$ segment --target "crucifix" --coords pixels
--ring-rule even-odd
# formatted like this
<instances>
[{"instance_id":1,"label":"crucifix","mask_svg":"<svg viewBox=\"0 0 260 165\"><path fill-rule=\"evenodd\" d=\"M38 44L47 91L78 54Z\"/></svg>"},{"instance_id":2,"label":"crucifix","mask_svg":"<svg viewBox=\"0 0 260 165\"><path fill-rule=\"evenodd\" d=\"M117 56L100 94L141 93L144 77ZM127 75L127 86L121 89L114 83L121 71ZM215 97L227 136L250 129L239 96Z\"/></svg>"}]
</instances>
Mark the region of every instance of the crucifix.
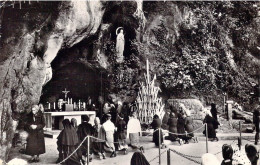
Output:
<instances>
[{"instance_id":1,"label":"crucifix","mask_svg":"<svg viewBox=\"0 0 260 165\"><path fill-rule=\"evenodd\" d=\"M65 89L66 90L62 91L65 95L65 101L67 98L67 94L71 91L67 91L65 87Z\"/></svg>"}]
</instances>

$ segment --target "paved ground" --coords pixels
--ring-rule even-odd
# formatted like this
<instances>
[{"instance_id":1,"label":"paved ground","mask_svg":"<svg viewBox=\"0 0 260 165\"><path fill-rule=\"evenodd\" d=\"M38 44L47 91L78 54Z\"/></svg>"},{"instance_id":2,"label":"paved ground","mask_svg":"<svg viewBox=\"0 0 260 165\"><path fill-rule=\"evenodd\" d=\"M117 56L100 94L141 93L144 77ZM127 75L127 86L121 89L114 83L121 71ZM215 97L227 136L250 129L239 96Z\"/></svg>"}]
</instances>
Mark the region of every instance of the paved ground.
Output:
<instances>
[{"instance_id":1,"label":"paved ground","mask_svg":"<svg viewBox=\"0 0 260 165\"><path fill-rule=\"evenodd\" d=\"M168 147L184 154L191 155L199 157L206 152L206 143L200 135L200 139L199 143L195 143L191 142L190 144L186 144L181 146L175 142L165 141ZM119 152L117 157L113 158L109 158L109 152L107 155L107 159L103 160L99 160L95 157L91 165L128 165L134 152L131 148L129 152L126 156ZM56 139L45 138L46 148L46 153L40 156L41 162L37 164L54 164L58 156L57 148L56 143ZM151 161L151 165L157 165L159 160L158 158L152 161L151 160L159 155L159 150L154 145L151 141L153 137L142 137L142 144L144 145L145 151L144 155L145 155L148 161ZM219 142L209 142L209 152L215 154L221 162L222 159L221 148L223 144L233 144L235 147L236 140L229 140L228 136L229 137L236 136L232 134L223 136ZM185 165L189 165L198 164L194 162L180 156L175 153L171 152L171 163L174 164ZM13 149L9 157L17 157L28 160L29 157L18 152L19 146L18 148ZM164 152L161 158L162 165L167 165L167 156L166 152L167 148L160 151ZM244 140L242 144L251 143L248 141ZM198 161L202 160L199 158L193 158L194 160ZM252 133L249 137L253 138ZM244 150L242 147L242 151Z\"/></svg>"}]
</instances>

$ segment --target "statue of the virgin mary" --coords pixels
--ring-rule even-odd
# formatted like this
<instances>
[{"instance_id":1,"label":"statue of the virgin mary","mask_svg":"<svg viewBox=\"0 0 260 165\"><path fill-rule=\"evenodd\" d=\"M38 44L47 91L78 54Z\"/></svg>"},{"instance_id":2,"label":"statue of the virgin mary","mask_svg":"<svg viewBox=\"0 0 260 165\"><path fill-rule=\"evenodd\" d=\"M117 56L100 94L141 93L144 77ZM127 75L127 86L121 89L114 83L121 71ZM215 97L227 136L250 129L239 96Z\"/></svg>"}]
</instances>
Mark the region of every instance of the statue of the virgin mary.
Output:
<instances>
[{"instance_id":1,"label":"statue of the virgin mary","mask_svg":"<svg viewBox=\"0 0 260 165\"><path fill-rule=\"evenodd\" d=\"M124 56L123 56L125 41L123 32L123 28L122 27L118 27L120 28L117 28L116 33L117 37L116 46L117 60L115 60L119 63L123 62Z\"/></svg>"}]
</instances>

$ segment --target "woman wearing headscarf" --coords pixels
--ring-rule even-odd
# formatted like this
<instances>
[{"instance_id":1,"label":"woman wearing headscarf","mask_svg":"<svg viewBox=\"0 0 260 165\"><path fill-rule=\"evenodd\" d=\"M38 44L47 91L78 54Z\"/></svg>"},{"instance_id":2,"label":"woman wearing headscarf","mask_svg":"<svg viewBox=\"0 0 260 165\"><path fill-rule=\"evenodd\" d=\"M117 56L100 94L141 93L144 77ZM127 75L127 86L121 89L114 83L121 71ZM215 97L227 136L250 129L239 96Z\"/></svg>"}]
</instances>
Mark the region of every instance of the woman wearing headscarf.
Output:
<instances>
[{"instance_id":1,"label":"woman wearing headscarf","mask_svg":"<svg viewBox=\"0 0 260 165\"><path fill-rule=\"evenodd\" d=\"M109 152L111 152L113 153L109 156L112 157L116 157L116 152L114 142L114 138L115 128L116 130L114 123L111 122L111 115L109 114L107 114L107 119L105 123L103 125L104 131L105 129L106 137L106 141L105 150Z\"/></svg>"},{"instance_id":2,"label":"woman wearing headscarf","mask_svg":"<svg viewBox=\"0 0 260 165\"><path fill-rule=\"evenodd\" d=\"M131 160L131 161L130 165L150 165L146 158L145 157L142 153L143 152L135 152L132 157Z\"/></svg>"},{"instance_id":3,"label":"woman wearing headscarf","mask_svg":"<svg viewBox=\"0 0 260 165\"><path fill-rule=\"evenodd\" d=\"M26 154L30 155L33 157L28 161L31 162L39 162L39 155L45 153L45 149L44 134L43 129L45 126L45 120L43 115L39 113L38 112L39 108L38 105L34 105L32 108L32 112L28 115L27 122L25 127L28 133L27 143L26 150Z\"/></svg>"},{"instance_id":4,"label":"woman wearing headscarf","mask_svg":"<svg viewBox=\"0 0 260 165\"><path fill-rule=\"evenodd\" d=\"M212 141L218 141L218 138L217 138L215 129L218 124L219 126L219 124L212 116L211 114L207 109L206 112L207 113L204 119L203 123L207 123L208 134L208 138L212 138Z\"/></svg>"},{"instance_id":5,"label":"woman wearing headscarf","mask_svg":"<svg viewBox=\"0 0 260 165\"><path fill-rule=\"evenodd\" d=\"M174 113L171 112L170 114L170 118L169 118L167 123L169 127L169 132L172 132L170 133L169 134L169 139L172 141L176 141L178 137L177 137L176 133L177 135L177 122L178 122L177 118L176 118ZM175 134L170 134L173 133Z\"/></svg>"},{"instance_id":6,"label":"woman wearing headscarf","mask_svg":"<svg viewBox=\"0 0 260 165\"><path fill-rule=\"evenodd\" d=\"M184 142L182 141L186 139L186 136L184 135L185 133L185 121L184 117L182 113L178 113L177 129L178 134L181 134L177 136L179 137L177 138L181 138L180 139L179 143L181 144Z\"/></svg>"},{"instance_id":7,"label":"woman wearing headscarf","mask_svg":"<svg viewBox=\"0 0 260 165\"><path fill-rule=\"evenodd\" d=\"M144 147L140 146L139 141L139 136L142 136L141 127L140 121L137 119L135 111L130 117L127 125L127 139L128 137L130 141L130 145L134 148L139 148L142 152Z\"/></svg>"},{"instance_id":8,"label":"woman wearing headscarf","mask_svg":"<svg viewBox=\"0 0 260 165\"><path fill-rule=\"evenodd\" d=\"M260 163L259 156L259 152L257 148L255 148L257 147L251 144L246 144L245 149L246 154L251 163L251 165L259 165Z\"/></svg>"},{"instance_id":9,"label":"woman wearing headscarf","mask_svg":"<svg viewBox=\"0 0 260 165\"><path fill-rule=\"evenodd\" d=\"M74 118L71 119L71 125L75 128L76 132L78 128L77 122L78 121Z\"/></svg>"},{"instance_id":10,"label":"woman wearing headscarf","mask_svg":"<svg viewBox=\"0 0 260 165\"><path fill-rule=\"evenodd\" d=\"M153 142L154 142L156 146L160 147L165 148L165 146L163 142L164 142L163 133L161 129L160 129L162 124L161 120L158 115L154 115L153 120L151 124L151 126L154 130L153 137ZM159 139L161 143L161 146L159 146Z\"/></svg>"},{"instance_id":11,"label":"woman wearing headscarf","mask_svg":"<svg viewBox=\"0 0 260 165\"><path fill-rule=\"evenodd\" d=\"M222 146L222 155L224 160L222 161L221 165L232 165L233 159L233 150L232 146L225 144Z\"/></svg>"},{"instance_id":12,"label":"woman wearing headscarf","mask_svg":"<svg viewBox=\"0 0 260 165\"><path fill-rule=\"evenodd\" d=\"M126 142L126 123L123 119L123 115L121 114L118 115L118 120L116 125L117 127L116 135L118 143L118 150L123 151L125 155L127 152L128 146Z\"/></svg>"},{"instance_id":13,"label":"woman wearing headscarf","mask_svg":"<svg viewBox=\"0 0 260 165\"><path fill-rule=\"evenodd\" d=\"M77 147L79 143L79 139L77 133L75 129L71 124L68 118L62 121L62 123L64 128L61 132L57 138L57 145L59 153L59 157L57 161L58 164L60 162L69 156ZM72 165L70 164L77 165L81 165L80 159L81 160L82 158L80 152L76 152L71 156L64 162L61 164L68 165Z\"/></svg>"},{"instance_id":14,"label":"woman wearing headscarf","mask_svg":"<svg viewBox=\"0 0 260 165\"><path fill-rule=\"evenodd\" d=\"M190 111L188 110L184 112L186 113L185 117L185 130L187 133L186 140L185 138L185 143L187 144L189 143L189 139L192 139L194 137L193 128L193 119L191 117Z\"/></svg>"},{"instance_id":15,"label":"woman wearing headscarf","mask_svg":"<svg viewBox=\"0 0 260 165\"><path fill-rule=\"evenodd\" d=\"M97 116L94 121L95 125L94 126L95 131L94 132L94 136L100 140L94 140L93 147L94 153L95 151L98 155L99 159L106 159L104 148L106 135L105 132L104 128L103 127L100 123L100 120Z\"/></svg>"}]
</instances>

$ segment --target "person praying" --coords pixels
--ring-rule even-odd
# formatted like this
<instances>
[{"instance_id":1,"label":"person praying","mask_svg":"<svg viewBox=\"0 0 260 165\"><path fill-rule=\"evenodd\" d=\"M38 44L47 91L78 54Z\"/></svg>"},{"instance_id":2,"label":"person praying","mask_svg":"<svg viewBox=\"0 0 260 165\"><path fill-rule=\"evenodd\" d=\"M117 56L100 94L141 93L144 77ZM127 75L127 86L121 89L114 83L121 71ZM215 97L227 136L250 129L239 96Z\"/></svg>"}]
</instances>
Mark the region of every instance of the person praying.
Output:
<instances>
[{"instance_id":1,"label":"person praying","mask_svg":"<svg viewBox=\"0 0 260 165\"><path fill-rule=\"evenodd\" d=\"M139 144L139 136L142 136L141 127L140 121L137 119L136 112L133 112L130 116L127 126L127 138L129 138L131 147L133 147L135 149L137 148L141 150L142 151L144 151L143 147Z\"/></svg>"},{"instance_id":2,"label":"person praying","mask_svg":"<svg viewBox=\"0 0 260 165\"><path fill-rule=\"evenodd\" d=\"M116 125L117 127L116 135L118 143L118 150L123 151L125 155L127 152L128 146L126 142L126 123L123 119L123 115L121 114L118 115L118 120Z\"/></svg>"},{"instance_id":3,"label":"person praying","mask_svg":"<svg viewBox=\"0 0 260 165\"><path fill-rule=\"evenodd\" d=\"M78 121L74 118L71 119L71 125L75 128L76 132L78 128L77 122Z\"/></svg>"},{"instance_id":4,"label":"person praying","mask_svg":"<svg viewBox=\"0 0 260 165\"><path fill-rule=\"evenodd\" d=\"M251 165L259 165L260 163L259 156L259 152L257 148L255 148L257 147L251 144L246 144L245 149L246 154L251 163Z\"/></svg>"},{"instance_id":5,"label":"person praying","mask_svg":"<svg viewBox=\"0 0 260 165\"><path fill-rule=\"evenodd\" d=\"M215 118L213 118L210 111L206 110L206 114L207 113L204 119L203 123L207 123L208 134L208 138L212 138L212 141L218 141L218 139L216 135L216 131L215 130L218 125L219 125L218 121L215 120Z\"/></svg>"},{"instance_id":6,"label":"person praying","mask_svg":"<svg viewBox=\"0 0 260 165\"><path fill-rule=\"evenodd\" d=\"M27 143L26 148L26 152L24 152L28 155L31 155L31 159L29 161L30 163L35 162L39 162L39 155L45 153L45 145L43 128L45 127L45 121L44 117L42 113L38 113L39 109L38 105L33 105L31 113L29 114L27 118L27 122L25 126L25 128L28 133Z\"/></svg>"},{"instance_id":7,"label":"person praying","mask_svg":"<svg viewBox=\"0 0 260 165\"><path fill-rule=\"evenodd\" d=\"M71 124L68 118L62 121L62 123L64 128L61 132L57 138L57 148L59 152L59 157L56 163L59 163L69 156L71 154L72 154L77 147L79 143L79 139L77 133L75 129ZM77 151L64 162L62 162L62 164L67 165L72 165L70 164L77 165L81 165L82 157L81 152Z\"/></svg>"},{"instance_id":8,"label":"person praying","mask_svg":"<svg viewBox=\"0 0 260 165\"><path fill-rule=\"evenodd\" d=\"M93 143L93 148L94 152L96 152L98 156L99 159L106 159L104 148L106 138L106 134L104 129L102 125L100 124L100 120L97 116L94 121L94 130L95 128L94 135L95 137L99 139L95 139Z\"/></svg>"},{"instance_id":9,"label":"person praying","mask_svg":"<svg viewBox=\"0 0 260 165\"><path fill-rule=\"evenodd\" d=\"M168 120L167 124L169 127L169 140L174 141L176 141L178 138L177 134L176 136L177 132L177 121L178 121L173 112L171 112Z\"/></svg>"},{"instance_id":10,"label":"person praying","mask_svg":"<svg viewBox=\"0 0 260 165\"><path fill-rule=\"evenodd\" d=\"M232 146L230 145L224 144L222 147L222 155L224 160L222 161L221 165L232 165L233 159L233 151L234 153Z\"/></svg>"},{"instance_id":11,"label":"person praying","mask_svg":"<svg viewBox=\"0 0 260 165\"><path fill-rule=\"evenodd\" d=\"M134 153L131 159L130 165L150 165L146 158L143 154L142 152L138 151Z\"/></svg>"},{"instance_id":12,"label":"person praying","mask_svg":"<svg viewBox=\"0 0 260 165\"><path fill-rule=\"evenodd\" d=\"M78 127L77 133L80 141L81 143L85 138L85 137L89 136L93 136L95 130L89 122L89 117L86 115L82 115L81 118L82 122ZM88 140L85 140L81 147L82 157L85 162L88 156L89 158L90 163L92 160L92 154L93 150L92 141L93 139L90 138L89 141L89 155L87 155L88 145Z\"/></svg>"},{"instance_id":13,"label":"person praying","mask_svg":"<svg viewBox=\"0 0 260 165\"><path fill-rule=\"evenodd\" d=\"M180 145L181 145L184 143L182 142L186 140L186 136L184 135L185 133L185 120L183 115L185 114L179 113L178 114L177 127L177 131L179 135L178 136Z\"/></svg>"},{"instance_id":14,"label":"person praying","mask_svg":"<svg viewBox=\"0 0 260 165\"><path fill-rule=\"evenodd\" d=\"M185 122L185 130L187 134L185 141L186 144L188 144L190 139L192 139L194 137L193 128L193 119L191 117L190 111L188 110L186 111L185 112L185 120L184 118Z\"/></svg>"},{"instance_id":15,"label":"person praying","mask_svg":"<svg viewBox=\"0 0 260 165\"><path fill-rule=\"evenodd\" d=\"M107 114L107 119L105 123L103 125L104 131L105 129L106 137L106 141L105 150L109 152L111 152L113 153L109 156L112 157L116 157L116 154L114 142L114 137L115 129L116 129L114 124L115 123L111 122L111 115L109 114Z\"/></svg>"},{"instance_id":16,"label":"person praying","mask_svg":"<svg viewBox=\"0 0 260 165\"><path fill-rule=\"evenodd\" d=\"M157 147L166 148L165 144L164 146L164 142L163 133L161 129L160 129L162 124L161 120L157 114L155 116L154 114L153 120L151 124L151 126L154 130L153 137L153 141ZM161 147L159 143L159 141L161 143Z\"/></svg>"}]
</instances>

